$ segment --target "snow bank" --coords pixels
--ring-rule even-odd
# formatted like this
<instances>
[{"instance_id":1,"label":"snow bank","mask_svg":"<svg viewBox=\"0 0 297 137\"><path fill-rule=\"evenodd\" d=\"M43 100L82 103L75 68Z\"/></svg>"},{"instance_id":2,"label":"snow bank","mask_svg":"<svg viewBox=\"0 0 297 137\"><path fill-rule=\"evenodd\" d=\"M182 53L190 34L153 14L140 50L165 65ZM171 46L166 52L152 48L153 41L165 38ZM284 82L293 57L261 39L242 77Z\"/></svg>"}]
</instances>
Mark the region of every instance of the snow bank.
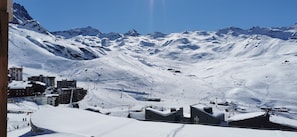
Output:
<instances>
[{"instance_id":1,"label":"snow bank","mask_svg":"<svg viewBox=\"0 0 297 137\"><path fill-rule=\"evenodd\" d=\"M32 102L28 101L22 101L18 103L8 103L7 106L8 111L19 112L17 111L26 112L33 112L39 109L39 106L36 104Z\"/></svg>"}]
</instances>

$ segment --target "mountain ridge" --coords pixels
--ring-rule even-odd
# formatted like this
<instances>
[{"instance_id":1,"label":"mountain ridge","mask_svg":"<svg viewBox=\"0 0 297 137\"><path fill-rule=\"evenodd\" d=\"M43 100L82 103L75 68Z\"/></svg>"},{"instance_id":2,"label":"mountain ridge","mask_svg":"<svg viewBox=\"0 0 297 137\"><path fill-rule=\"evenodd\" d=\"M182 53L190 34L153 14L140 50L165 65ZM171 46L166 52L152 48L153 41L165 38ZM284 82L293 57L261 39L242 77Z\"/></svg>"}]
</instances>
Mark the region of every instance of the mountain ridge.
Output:
<instances>
[{"instance_id":1,"label":"mountain ridge","mask_svg":"<svg viewBox=\"0 0 297 137\"><path fill-rule=\"evenodd\" d=\"M274 28L266 28L256 27L252 29L245 30L233 27L216 31L190 31L166 34L159 32L144 35L140 35L136 30L126 34L114 33L103 33L91 27L83 27L86 29L74 29L71 36L69 31L64 31L59 34L48 31L33 19L17 24L9 23L9 66L24 66L25 77L39 74L53 75L60 79L76 79L84 87L89 89L88 96L81 102L87 105L93 105L115 107L124 104L131 106L140 103L137 99L142 98L137 95L118 92L122 89L146 93L150 96L162 98L163 103L178 105L194 104L202 100L207 101L216 99L229 100L236 102L244 107L250 106L254 108L265 107L277 107L284 106L297 113L296 91L297 87L296 81L297 55L296 24L290 27ZM282 114L288 117L297 119L295 114ZM110 100L103 98L107 96ZM119 99L120 95L124 98Z\"/></svg>"},{"instance_id":2,"label":"mountain ridge","mask_svg":"<svg viewBox=\"0 0 297 137\"><path fill-rule=\"evenodd\" d=\"M239 35L243 34L250 35L265 35L273 38L277 38L285 40L293 39L297 39L297 23L296 23L291 26L287 27L270 27L272 28L258 27L260 26L250 28L245 30L237 27L231 27L220 29L216 31L215 32L219 35L228 33L234 35ZM73 37L80 35L87 36L98 36L102 38L105 38L109 36L113 37L112 40L125 36L137 36L141 35L134 29L132 29L127 32L123 34L118 33L114 32L104 33L100 32L99 30L89 26L85 27L77 28L61 31L57 31L53 32L50 32L55 35L67 35L64 37L68 38ZM12 23L17 24L22 24L34 20L29 14L27 10L21 5L17 3L13 3L14 15ZM145 35L150 35L154 38L163 37L167 35L160 32L153 32ZM69 33L67 34L62 34L64 33ZM69 35L69 34L73 34L74 35Z\"/></svg>"}]
</instances>

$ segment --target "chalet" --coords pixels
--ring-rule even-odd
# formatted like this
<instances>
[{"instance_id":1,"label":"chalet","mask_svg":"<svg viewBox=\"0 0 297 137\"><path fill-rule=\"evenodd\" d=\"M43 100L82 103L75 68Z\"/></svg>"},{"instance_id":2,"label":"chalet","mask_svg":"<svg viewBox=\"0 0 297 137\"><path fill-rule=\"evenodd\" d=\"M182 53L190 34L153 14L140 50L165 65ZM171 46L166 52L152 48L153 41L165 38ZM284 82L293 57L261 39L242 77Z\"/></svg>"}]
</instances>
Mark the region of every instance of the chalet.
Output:
<instances>
[{"instance_id":1,"label":"chalet","mask_svg":"<svg viewBox=\"0 0 297 137\"><path fill-rule=\"evenodd\" d=\"M45 84L41 82L23 81L12 81L8 86L8 97L21 97L30 96L41 95L45 90Z\"/></svg>"},{"instance_id":2,"label":"chalet","mask_svg":"<svg viewBox=\"0 0 297 137\"><path fill-rule=\"evenodd\" d=\"M8 73L10 77L10 81L14 81L12 80L17 81L23 81L23 68L14 67L10 67L12 68L9 68Z\"/></svg>"},{"instance_id":3,"label":"chalet","mask_svg":"<svg viewBox=\"0 0 297 137\"><path fill-rule=\"evenodd\" d=\"M46 84L46 87L54 87L55 85L55 77L50 76L46 76L40 75L38 76L34 76L28 77L28 81L37 81L42 82Z\"/></svg>"},{"instance_id":4,"label":"chalet","mask_svg":"<svg viewBox=\"0 0 297 137\"><path fill-rule=\"evenodd\" d=\"M221 124L225 123L224 116L225 118L224 113L216 112L214 112L212 107L208 107L198 104L200 105L194 105L190 106L190 109L191 117L190 119L191 123L198 124L217 125L223 125Z\"/></svg>"},{"instance_id":5,"label":"chalet","mask_svg":"<svg viewBox=\"0 0 297 137\"><path fill-rule=\"evenodd\" d=\"M163 122L167 122L180 123L184 122L183 112L183 108L178 109L180 110L172 109L171 108L170 112L166 112L158 110L151 108L146 108L145 111L145 120L154 121Z\"/></svg>"}]
</instances>

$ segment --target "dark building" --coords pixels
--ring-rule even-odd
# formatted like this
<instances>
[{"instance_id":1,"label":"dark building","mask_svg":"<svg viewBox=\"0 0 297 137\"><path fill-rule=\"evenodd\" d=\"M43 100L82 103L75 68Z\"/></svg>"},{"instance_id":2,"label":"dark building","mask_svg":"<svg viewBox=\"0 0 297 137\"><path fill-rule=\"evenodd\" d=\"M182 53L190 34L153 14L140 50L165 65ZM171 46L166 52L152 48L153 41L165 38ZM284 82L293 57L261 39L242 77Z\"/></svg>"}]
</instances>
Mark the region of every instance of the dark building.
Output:
<instances>
[{"instance_id":1,"label":"dark building","mask_svg":"<svg viewBox=\"0 0 297 137\"><path fill-rule=\"evenodd\" d=\"M172 108L170 112L165 112L157 110L150 108L146 108L145 111L145 120L151 121L168 122L180 123L184 122L183 112L183 108L178 109L180 110L173 109Z\"/></svg>"},{"instance_id":2,"label":"dark building","mask_svg":"<svg viewBox=\"0 0 297 137\"><path fill-rule=\"evenodd\" d=\"M87 93L87 90L86 90L82 88L60 88L59 90L58 88L59 99L59 103L62 104L67 104L75 102L77 102L83 99Z\"/></svg>"},{"instance_id":3,"label":"dark building","mask_svg":"<svg viewBox=\"0 0 297 137\"><path fill-rule=\"evenodd\" d=\"M76 84L76 80L63 80L61 81L57 81L57 86L58 90L60 88L76 88L77 87Z\"/></svg>"},{"instance_id":4,"label":"dark building","mask_svg":"<svg viewBox=\"0 0 297 137\"><path fill-rule=\"evenodd\" d=\"M44 83L40 82L28 81L12 81L8 86L8 97L20 97L31 96L40 95L45 92L46 87Z\"/></svg>"},{"instance_id":5,"label":"dark building","mask_svg":"<svg viewBox=\"0 0 297 137\"><path fill-rule=\"evenodd\" d=\"M223 125L227 123L224 120L224 114L222 113L213 113L212 108L199 105L195 105L190 107L191 114L190 118L184 117L183 112L183 108L178 109L180 110L171 109L171 111L169 112L165 112L157 110L151 108L147 108L145 111L145 119L151 121L169 122L182 123L202 124L213 125Z\"/></svg>"},{"instance_id":6,"label":"dark building","mask_svg":"<svg viewBox=\"0 0 297 137\"><path fill-rule=\"evenodd\" d=\"M296 128L297 125L293 126L292 125L288 125L272 122L270 121L267 126L267 127L264 128L269 129L278 130L293 131L297 131L297 126Z\"/></svg>"},{"instance_id":7,"label":"dark building","mask_svg":"<svg viewBox=\"0 0 297 137\"><path fill-rule=\"evenodd\" d=\"M269 115L267 113L263 112L255 112L253 113L248 113L236 115L233 117L229 118L228 122L230 126L238 127L253 128L264 128L268 125L269 119Z\"/></svg>"},{"instance_id":8,"label":"dark building","mask_svg":"<svg viewBox=\"0 0 297 137\"><path fill-rule=\"evenodd\" d=\"M275 122L272 120L271 119L272 116L267 112L254 112L252 113L248 113L235 115L235 116L230 118L228 121L229 125L235 127L251 128L260 129L267 129L280 130L297 131L297 125L293 126L288 124L283 123L279 123ZM285 121L287 120L283 120L281 121ZM276 117L275 115L274 117ZM284 119L283 117L282 119Z\"/></svg>"},{"instance_id":9,"label":"dark building","mask_svg":"<svg viewBox=\"0 0 297 137\"><path fill-rule=\"evenodd\" d=\"M47 96L46 94L47 100L47 104L54 106L58 106L59 104L59 95L57 94L48 94Z\"/></svg>"},{"instance_id":10,"label":"dark building","mask_svg":"<svg viewBox=\"0 0 297 137\"><path fill-rule=\"evenodd\" d=\"M28 78L28 81L38 81L42 82L46 84L46 87L54 87L55 85L55 77L50 76L46 76L40 75L38 76L33 76Z\"/></svg>"},{"instance_id":11,"label":"dark building","mask_svg":"<svg viewBox=\"0 0 297 137\"><path fill-rule=\"evenodd\" d=\"M190 123L199 124L216 125L222 125L224 122L225 124L224 115L223 113L214 113L212 107L208 107L200 105L193 105L195 106L190 106L191 116L190 121L192 122Z\"/></svg>"},{"instance_id":12,"label":"dark building","mask_svg":"<svg viewBox=\"0 0 297 137\"><path fill-rule=\"evenodd\" d=\"M23 81L23 68L14 67L10 67L12 68L9 68L8 73L10 76L10 80L13 81L11 80L19 81Z\"/></svg>"},{"instance_id":13,"label":"dark building","mask_svg":"<svg viewBox=\"0 0 297 137\"><path fill-rule=\"evenodd\" d=\"M74 80L64 80L60 81L57 81L57 86L56 93L59 94L59 99L58 99L60 104L67 104L71 103L72 104L73 102L77 102L83 99L87 93L87 90L86 90L82 88L78 88L76 82L78 81Z\"/></svg>"}]
</instances>

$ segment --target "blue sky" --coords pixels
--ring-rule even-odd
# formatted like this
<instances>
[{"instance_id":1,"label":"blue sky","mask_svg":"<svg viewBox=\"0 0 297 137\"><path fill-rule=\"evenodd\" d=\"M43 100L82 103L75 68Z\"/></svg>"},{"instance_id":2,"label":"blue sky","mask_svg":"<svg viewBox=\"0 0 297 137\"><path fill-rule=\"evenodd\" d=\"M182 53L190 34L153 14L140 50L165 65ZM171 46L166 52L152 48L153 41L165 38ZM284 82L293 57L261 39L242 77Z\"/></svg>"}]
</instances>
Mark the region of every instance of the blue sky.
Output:
<instances>
[{"instance_id":1,"label":"blue sky","mask_svg":"<svg viewBox=\"0 0 297 137\"><path fill-rule=\"evenodd\" d=\"M163 33L180 32L188 30L203 30L212 31L232 26L247 29L254 26L271 27L291 26L297 22L297 0L15 0L13 1L22 4L28 11L30 15L41 23L46 28L51 31L64 30L81 27L90 26L99 29L102 33L115 32L124 33L132 29L136 29L140 34L145 34L158 31Z\"/></svg>"}]
</instances>

